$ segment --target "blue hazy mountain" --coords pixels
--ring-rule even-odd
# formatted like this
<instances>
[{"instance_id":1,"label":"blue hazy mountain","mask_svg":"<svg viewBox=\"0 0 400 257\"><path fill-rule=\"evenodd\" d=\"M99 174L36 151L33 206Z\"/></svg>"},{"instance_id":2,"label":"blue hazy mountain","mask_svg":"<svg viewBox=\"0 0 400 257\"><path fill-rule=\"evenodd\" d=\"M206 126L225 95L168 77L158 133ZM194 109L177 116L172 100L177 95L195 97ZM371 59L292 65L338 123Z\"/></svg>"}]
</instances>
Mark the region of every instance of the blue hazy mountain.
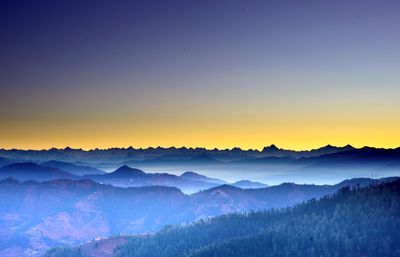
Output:
<instances>
[{"instance_id":1,"label":"blue hazy mountain","mask_svg":"<svg viewBox=\"0 0 400 257\"><path fill-rule=\"evenodd\" d=\"M113 172L106 174L103 175L102 178L111 178L120 179L141 177L146 176L146 173L140 169L132 168L126 165L124 165L117 169ZM101 176L96 176L99 177Z\"/></svg>"},{"instance_id":2,"label":"blue hazy mountain","mask_svg":"<svg viewBox=\"0 0 400 257\"><path fill-rule=\"evenodd\" d=\"M42 163L43 166L47 166L60 169L79 176L88 175L96 175L105 174L106 172L89 166L79 165L71 163L60 161L59 161L54 160Z\"/></svg>"},{"instance_id":3,"label":"blue hazy mountain","mask_svg":"<svg viewBox=\"0 0 400 257\"><path fill-rule=\"evenodd\" d=\"M2 167L6 165L11 164L12 162L11 160L6 158L0 157L0 167Z\"/></svg>"},{"instance_id":4,"label":"blue hazy mountain","mask_svg":"<svg viewBox=\"0 0 400 257\"><path fill-rule=\"evenodd\" d=\"M185 176L178 176L166 173L146 173L139 169L132 168L126 165L124 165L110 173L102 175L89 175L83 177L102 183L122 187L135 187L152 186L156 185L161 186L176 187L186 193L193 193L219 185L219 180L205 177L200 175L197 176L198 180L193 179L194 175L194 173L190 176L192 179L189 179Z\"/></svg>"},{"instance_id":5,"label":"blue hazy mountain","mask_svg":"<svg viewBox=\"0 0 400 257\"><path fill-rule=\"evenodd\" d=\"M64 178L75 179L79 177L63 170L56 168L45 166L30 162L25 162L23 163L13 163L0 168L0 179L9 178L14 178L23 181L31 180L40 181L50 180Z\"/></svg>"},{"instance_id":6,"label":"blue hazy mountain","mask_svg":"<svg viewBox=\"0 0 400 257\"><path fill-rule=\"evenodd\" d=\"M224 184L228 184L226 181L218 179L208 177L191 171L187 171L180 175L180 177L187 180L196 181L200 181L217 185L220 184L220 185Z\"/></svg>"},{"instance_id":7,"label":"blue hazy mountain","mask_svg":"<svg viewBox=\"0 0 400 257\"><path fill-rule=\"evenodd\" d=\"M349 145L342 147L328 145L317 149L306 151L296 151L284 149L271 145L261 150L243 150L239 148L223 149L188 148L163 147L141 149L129 148L118 148L86 150L67 148L38 151L30 150L8 150L0 149L0 157L13 161L28 160L42 162L52 160L73 163L82 166L90 166L102 170L114 170L121 166L125 165L152 172L167 171L172 174L180 174L186 170L194 170L209 177L216 177L221 180L229 181L242 180L253 180L267 183L271 185L291 181L299 183L334 183L352 177L382 177L399 175L400 161L400 148L392 149L382 149L369 147L355 148Z\"/></svg>"},{"instance_id":8,"label":"blue hazy mountain","mask_svg":"<svg viewBox=\"0 0 400 257\"><path fill-rule=\"evenodd\" d=\"M24 163L16 163L10 164L0 169L0 178L15 178L21 181L31 180L44 181L61 178L79 179L84 178L90 179L97 182L122 187L164 186L175 187L186 193L193 193L227 183L226 181L208 177L194 172L186 172L179 176L166 173L146 173L139 169L132 168L126 165L122 166L111 173L107 173L89 166L84 166L58 161L49 161L40 165L32 162Z\"/></svg>"},{"instance_id":9,"label":"blue hazy mountain","mask_svg":"<svg viewBox=\"0 0 400 257\"><path fill-rule=\"evenodd\" d=\"M252 189L260 188L264 188L268 186L268 185L258 182L256 182L248 180L241 180L231 184L233 186L244 189L249 189L254 188Z\"/></svg>"}]
</instances>

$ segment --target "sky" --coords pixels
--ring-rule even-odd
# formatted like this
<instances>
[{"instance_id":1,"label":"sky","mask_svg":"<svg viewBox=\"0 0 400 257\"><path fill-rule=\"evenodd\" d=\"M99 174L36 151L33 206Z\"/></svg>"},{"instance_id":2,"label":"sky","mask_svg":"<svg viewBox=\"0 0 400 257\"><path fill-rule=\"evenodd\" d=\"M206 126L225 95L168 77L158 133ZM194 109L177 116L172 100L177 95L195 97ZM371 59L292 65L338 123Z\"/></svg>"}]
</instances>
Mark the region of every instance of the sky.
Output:
<instances>
[{"instance_id":1,"label":"sky","mask_svg":"<svg viewBox=\"0 0 400 257\"><path fill-rule=\"evenodd\" d=\"M220 148L241 147L245 149L258 148L272 144L291 149L310 149L328 144L341 145L388 147L400 147L400 1L143 1L16 1L0 2L0 148L41 149L55 147L96 148L120 147L177 146Z\"/></svg>"}]
</instances>

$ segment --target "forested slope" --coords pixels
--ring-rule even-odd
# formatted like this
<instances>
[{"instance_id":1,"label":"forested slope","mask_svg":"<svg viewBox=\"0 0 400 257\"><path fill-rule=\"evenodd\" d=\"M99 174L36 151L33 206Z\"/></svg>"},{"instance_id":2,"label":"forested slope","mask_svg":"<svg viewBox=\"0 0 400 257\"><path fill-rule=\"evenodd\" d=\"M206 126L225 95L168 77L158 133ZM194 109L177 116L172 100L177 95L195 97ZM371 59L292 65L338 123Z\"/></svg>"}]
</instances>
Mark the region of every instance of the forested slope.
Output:
<instances>
[{"instance_id":1,"label":"forested slope","mask_svg":"<svg viewBox=\"0 0 400 257\"><path fill-rule=\"evenodd\" d=\"M185 228L169 227L151 237L143 238L135 238L119 250L119 256L143 257L158 256L168 257L185 256L201 257L256 256L333 256L400 256L400 247L398 243L400 239L400 180L395 182L362 188L344 188L331 197L325 197L318 201L314 200L283 210L275 210L245 214L236 214L223 216L207 221L200 222Z\"/></svg>"},{"instance_id":2,"label":"forested slope","mask_svg":"<svg viewBox=\"0 0 400 257\"><path fill-rule=\"evenodd\" d=\"M297 256L301 257L314 256L338 257L355 256L371 257L384 256L400 256L400 196L400 180L388 183L371 185L367 187L345 187L332 196L326 196L318 200L311 200L290 208L269 210L260 212L240 213L225 215L215 218L198 222L188 226L168 226L156 234L144 236L134 236L124 245L117 250L115 254L121 257L237 257L245 256L262 257ZM81 256L78 250L64 250L51 250L47 255L53 257L64 257Z\"/></svg>"}]
</instances>

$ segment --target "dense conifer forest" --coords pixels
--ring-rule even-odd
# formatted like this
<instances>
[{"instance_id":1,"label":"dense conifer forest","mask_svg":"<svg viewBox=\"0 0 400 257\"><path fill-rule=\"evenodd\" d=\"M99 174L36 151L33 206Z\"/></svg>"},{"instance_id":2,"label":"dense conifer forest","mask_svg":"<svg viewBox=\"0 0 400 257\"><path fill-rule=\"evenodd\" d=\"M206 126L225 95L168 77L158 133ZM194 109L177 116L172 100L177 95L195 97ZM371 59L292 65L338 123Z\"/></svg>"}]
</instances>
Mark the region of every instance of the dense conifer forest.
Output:
<instances>
[{"instance_id":1,"label":"dense conifer forest","mask_svg":"<svg viewBox=\"0 0 400 257\"><path fill-rule=\"evenodd\" d=\"M274 209L258 212L230 214L207 220L203 220L188 226L169 226L154 235L132 237L129 242L118 249L117 254L122 257L212 257L271 256L276 257L297 256L301 257L308 256L350 257L357 256L373 257L380 256L400 256L400 247L398 243L400 239L400 179L394 182L363 187L345 187L332 196L326 196L318 200L311 200L290 208L280 209ZM82 257L78 250L54 249L46 255L52 257Z\"/></svg>"}]
</instances>

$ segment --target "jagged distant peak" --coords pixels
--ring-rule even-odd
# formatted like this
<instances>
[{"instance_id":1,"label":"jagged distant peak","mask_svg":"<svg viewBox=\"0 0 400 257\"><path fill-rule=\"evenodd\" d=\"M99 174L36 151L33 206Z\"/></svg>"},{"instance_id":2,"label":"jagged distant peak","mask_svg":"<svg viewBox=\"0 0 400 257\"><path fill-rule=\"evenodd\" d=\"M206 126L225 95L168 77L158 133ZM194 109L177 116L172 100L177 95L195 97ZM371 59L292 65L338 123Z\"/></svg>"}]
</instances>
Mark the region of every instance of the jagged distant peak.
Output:
<instances>
[{"instance_id":1,"label":"jagged distant peak","mask_svg":"<svg viewBox=\"0 0 400 257\"><path fill-rule=\"evenodd\" d=\"M328 145L321 147L315 150L343 150L341 149L346 150L350 150L355 148L349 144L348 144L344 146L335 146L330 144L326 144Z\"/></svg>"},{"instance_id":2,"label":"jagged distant peak","mask_svg":"<svg viewBox=\"0 0 400 257\"><path fill-rule=\"evenodd\" d=\"M267 151L277 151L281 149L279 148L274 144L272 144L269 146L264 147L262 151L264 152Z\"/></svg>"}]
</instances>

